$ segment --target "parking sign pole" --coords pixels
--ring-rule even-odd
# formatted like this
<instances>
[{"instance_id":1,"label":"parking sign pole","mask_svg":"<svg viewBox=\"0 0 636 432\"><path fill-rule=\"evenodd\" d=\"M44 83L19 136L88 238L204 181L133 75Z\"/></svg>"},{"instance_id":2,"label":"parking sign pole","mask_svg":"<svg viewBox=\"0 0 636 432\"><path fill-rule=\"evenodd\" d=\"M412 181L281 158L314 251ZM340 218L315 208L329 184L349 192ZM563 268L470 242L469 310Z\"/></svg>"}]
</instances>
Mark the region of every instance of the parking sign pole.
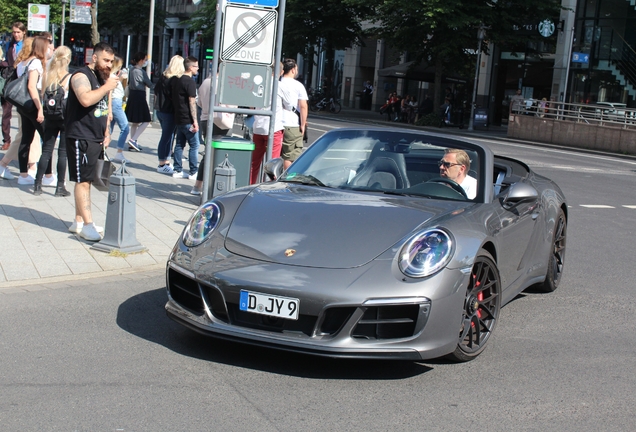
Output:
<instances>
[{"instance_id":1,"label":"parking sign pole","mask_svg":"<svg viewBox=\"0 0 636 432\"><path fill-rule=\"evenodd\" d=\"M218 0L217 7L214 34L213 51L218 55L213 55L212 64L210 93L209 106L206 131L206 137L204 143L205 152L204 157L204 173L202 189L201 202L205 202L211 198L210 182L211 174L213 169L212 165L212 138L213 128L214 108L216 100L217 78L218 63L219 61L221 30L222 24L224 0Z\"/></svg>"},{"instance_id":2,"label":"parking sign pole","mask_svg":"<svg viewBox=\"0 0 636 432\"><path fill-rule=\"evenodd\" d=\"M279 9L279 17L276 38L273 71L274 69L273 84L270 108L272 112L270 119L266 160L268 161L272 159L273 144L273 139L276 117L276 109L278 97L278 90L280 71L280 67L282 51L282 41L283 35L286 0L280 0Z\"/></svg>"}]
</instances>

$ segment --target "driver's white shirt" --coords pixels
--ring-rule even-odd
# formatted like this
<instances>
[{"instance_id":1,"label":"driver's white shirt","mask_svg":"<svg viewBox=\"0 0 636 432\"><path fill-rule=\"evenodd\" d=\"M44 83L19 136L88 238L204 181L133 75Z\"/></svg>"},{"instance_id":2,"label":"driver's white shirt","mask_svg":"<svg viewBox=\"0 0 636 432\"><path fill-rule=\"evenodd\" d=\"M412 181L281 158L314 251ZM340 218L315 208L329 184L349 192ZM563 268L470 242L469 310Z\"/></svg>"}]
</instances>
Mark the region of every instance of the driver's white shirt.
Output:
<instances>
[{"instance_id":1,"label":"driver's white shirt","mask_svg":"<svg viewBox=\"0 0 636 432\"><path fill-rule=\"evenodd\" d=\"M463 188L467 195L468 199L473 199L476 197L477 189L477 181L476 179L472 177L467 175L464 179L460 185Z\"/></svg>"}]
</instances>

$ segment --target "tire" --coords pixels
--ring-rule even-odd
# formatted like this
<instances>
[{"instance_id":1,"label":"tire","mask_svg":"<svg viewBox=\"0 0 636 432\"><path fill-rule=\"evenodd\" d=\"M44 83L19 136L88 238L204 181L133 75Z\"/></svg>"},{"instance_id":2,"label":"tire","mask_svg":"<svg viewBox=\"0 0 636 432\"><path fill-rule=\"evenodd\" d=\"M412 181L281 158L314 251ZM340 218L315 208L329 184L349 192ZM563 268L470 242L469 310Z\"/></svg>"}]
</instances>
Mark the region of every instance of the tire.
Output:
<instances>
[{"instance_id":1,"label":"tire","mask_svg":"<svg viewBox=\"0 0 636 432\"><path fill-rule=\"evenodd\" d=\"M469 285L467 289L462 312L462 317L459 329L458 343L455 351L447 356L451 361L464 362L472 360L482 353L496 326L501 308L501 282L499 272L492 256L487 251L481 251L475 259L471 273Z\"/></svg>"},{"instance_id":2,"label":"tire","mask_svg":"<svg viewBox=\"0 0 636 432\"><path fill-rule=\"evenodd\" d=\"M566 245L567 227L567 223L564 212L560 208L554 230L548 263L545 281L536 287L538 292L549 293L557 289L560 282L563 270Z\"/></svg>"},{"instance_id":3,"label":"tire","mask_svg":"<svg viewBox=\"0 0 636 432\"><path fill-rule=\"evenodd\" d=\"M330 112L337 114L341 111L341 105L337 102L333 101L330 105Z\"/></svg>"}]
</instances>

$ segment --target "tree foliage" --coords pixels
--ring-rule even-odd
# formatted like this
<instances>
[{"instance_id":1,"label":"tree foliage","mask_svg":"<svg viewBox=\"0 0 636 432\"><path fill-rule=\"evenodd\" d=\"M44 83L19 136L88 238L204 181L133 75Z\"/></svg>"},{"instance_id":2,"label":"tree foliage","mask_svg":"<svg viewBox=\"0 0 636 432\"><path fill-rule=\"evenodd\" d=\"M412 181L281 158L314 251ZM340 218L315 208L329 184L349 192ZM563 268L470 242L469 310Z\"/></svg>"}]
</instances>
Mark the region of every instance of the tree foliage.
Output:
<instances>
[{"instance_id":1,"label":"tree foliage","mask_svg":"<svg viewBox=\"0 0 636 432\"><path fill-rule=\"evenodd\" d=\"M149 23L150 0L136 0L132 1L112 0L99 0L99 6L98 23L100 29L107 29L115 33L126 31L139 36L148 33ZM166 17L165 10L158 1L155 8L154 25L155 29L161 28L164 25Z\"/></svg>"},{"instance_id":2,"label":"tree foliage","mask_svg":"<svg viewBox=\"0 0 636 432\"><path fill-rule=\"evenodd\" d=\"M28 17L28 3L49 4L50 8L50 23L55 24L59 26L61 23L61 17L62 7L60 2L43 1L39 2L32 0L0 0L0 32L10 32L12 24L17 21L20 21L27 25Z\"/></svg>"}]
</instances>

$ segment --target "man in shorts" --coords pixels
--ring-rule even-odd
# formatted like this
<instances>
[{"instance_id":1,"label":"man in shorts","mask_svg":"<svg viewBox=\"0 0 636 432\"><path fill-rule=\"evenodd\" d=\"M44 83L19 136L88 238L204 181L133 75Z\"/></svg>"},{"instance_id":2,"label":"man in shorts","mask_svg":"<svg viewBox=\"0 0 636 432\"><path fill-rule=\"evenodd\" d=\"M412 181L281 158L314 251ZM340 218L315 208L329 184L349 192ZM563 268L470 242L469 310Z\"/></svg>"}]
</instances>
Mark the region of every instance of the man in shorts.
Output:
<instances>
[{"instance_id":1,"label":"man in shorts","mask_svg":"<svg viewBox=\"0 0 636 432\"><path fill-rule=\"evenodd\" d=\"M91 63L75 72L71 78L67 106L65 123L67 152L70 180L76 182L74 190L75 206L75 219L69 230L90 241L100 241L103 228L94 226L92 218L90 190L92 183L100 174L96 168L97 159L103 159L104 150L110 144L110 135L108 127L108 95L117 86L118 78L109 76L115 55L112 47L105 43L99 43L94 46Z\"/></svg>"},{"instance_id":2,"label":"man in shorts","mask_svg":"<svg viewBox=\"0 0 636 432\"><path fill-rule=\"evenodd\" d=\"M294 59L285 59L283 63L283 75L279 83L278 93L281 98L283 109L282 117L284 129L281 157L283 160L285 170L298 158L303 150L303 136L305 131L307 118L308 108L307 102L308 98L305 87L300 82L295 79L298 74L298 67Z\"/></svg>"}]
</instances>

